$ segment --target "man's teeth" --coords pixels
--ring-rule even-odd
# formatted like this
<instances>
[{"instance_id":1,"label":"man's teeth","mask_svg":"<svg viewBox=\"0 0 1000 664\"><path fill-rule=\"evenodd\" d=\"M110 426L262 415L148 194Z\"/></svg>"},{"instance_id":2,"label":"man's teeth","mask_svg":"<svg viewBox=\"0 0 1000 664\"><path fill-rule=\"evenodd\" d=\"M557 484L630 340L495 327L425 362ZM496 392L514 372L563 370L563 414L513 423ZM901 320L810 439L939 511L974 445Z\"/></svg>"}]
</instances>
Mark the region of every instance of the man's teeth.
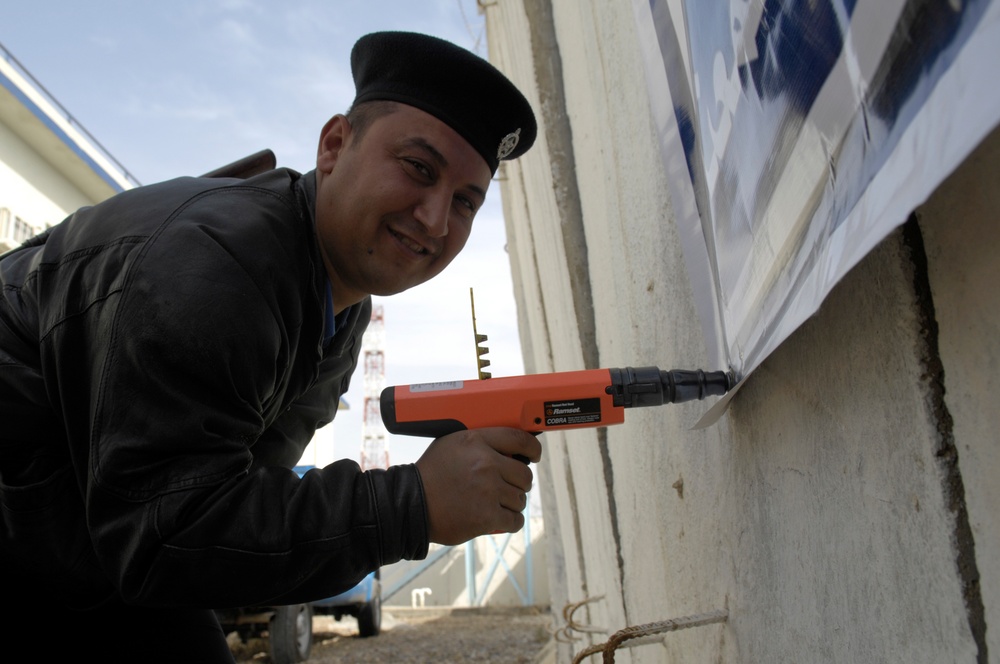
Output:
<instances>
[{"instance_id":1,"label":"man's teeth","mask_svg":"<svg viewBox=\"0 0 1000 664\"><path fill-rule=\"evenodd\" d=\"M406 237L395 232L393 232L393 235L406 246L412 250L417 253L425 253L427 252L426 248L410 239Z\"/></svg>"}]
</instances>

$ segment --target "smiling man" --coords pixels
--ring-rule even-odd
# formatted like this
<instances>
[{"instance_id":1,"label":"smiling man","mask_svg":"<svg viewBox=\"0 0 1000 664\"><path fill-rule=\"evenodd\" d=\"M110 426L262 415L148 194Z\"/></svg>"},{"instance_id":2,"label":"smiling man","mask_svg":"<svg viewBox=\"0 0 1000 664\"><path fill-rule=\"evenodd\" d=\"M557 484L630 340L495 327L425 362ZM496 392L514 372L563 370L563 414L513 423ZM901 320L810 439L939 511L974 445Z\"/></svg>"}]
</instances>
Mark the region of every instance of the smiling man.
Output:
<instances>
[{"instance_id":1,"label":"smiling man","mask_svg":"<svg viewBox=\"0 0 1000 664\"><path fill-rule=\"evenodd\" d=\"M317 186L316 221L321 250L332 284L334 301L338 307L353 305L371 294L390 295L427 281L446 267L462 250L470 233L476 212L482 204L492 175L487 163L458 133L433 116L419 109L394 102L383 102L382 114L361 140L353 134L350 120L336 115L323 130L316 172Z\"/></svg>"},{"instance_id":2,"label":"smiling man","mask_svg":"<svg viewBox=\"0 0 1000 664\"><path fill-rule=\"evenodd\" d=\"M378 33L359 39L351 56L358 96L347 115L335 115L321 131L315 170L303 175L281 168L247 180L183 178L130 191L79 212L0 259L0 582L7 604L19 609L5 627L27 641L44 639L42 615L60 612L60 630L72 629L74 638L47 641L45 655L62 642L105 661L136 661L134 648L143 647L142 661L232 661L211 608L298 603L335 595L383 564L425 557L430 542L454 544L488 532L519 530L532 473L515 455L538 461L541 449L535 437L512 428L460 432L435 440L416 464L363 472L354 461L340 461L299 477L291 470L317 428L331 421L356 365L374 294L391 296L438 275L464 247L499 161L524 154L535 138L536 124L526 99L489 63L445 41L411 33Z\"/></svg>"}]
</instances>

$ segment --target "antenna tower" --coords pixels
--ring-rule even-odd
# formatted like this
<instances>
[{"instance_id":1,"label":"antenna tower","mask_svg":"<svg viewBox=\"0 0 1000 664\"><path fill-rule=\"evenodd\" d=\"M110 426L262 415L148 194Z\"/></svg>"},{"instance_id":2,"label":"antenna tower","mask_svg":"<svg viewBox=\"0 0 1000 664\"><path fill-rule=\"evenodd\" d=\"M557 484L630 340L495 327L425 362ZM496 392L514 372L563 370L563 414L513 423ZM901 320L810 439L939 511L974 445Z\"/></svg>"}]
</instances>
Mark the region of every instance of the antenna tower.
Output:
<instances>
[{"instance_id":1,"label":"antenna tower","mask_svg":"<svg viewBox=\"0 0 1000 664\"><path fill-rule=\"evenodd\" d=\"M381 392L385 386L384 329L383 307L379 305L373 306L370 324L364 335L362 344L364 367L364 416L362 432L361 465L362 470L377 468L388 468L389 458L385 443L385 431L380 414L379 403Z\"/></svg>"}]
</instances>

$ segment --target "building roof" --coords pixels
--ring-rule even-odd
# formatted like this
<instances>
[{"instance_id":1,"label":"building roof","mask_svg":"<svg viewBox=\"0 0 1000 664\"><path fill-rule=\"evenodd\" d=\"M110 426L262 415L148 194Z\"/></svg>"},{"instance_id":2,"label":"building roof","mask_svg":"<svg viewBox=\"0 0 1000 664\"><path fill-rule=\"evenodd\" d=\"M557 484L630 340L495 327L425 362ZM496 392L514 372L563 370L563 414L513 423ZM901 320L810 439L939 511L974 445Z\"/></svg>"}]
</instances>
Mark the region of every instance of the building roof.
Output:
<instances>
[{"instance_id":1,"label":"building roof","mask_svg":"<svg viewBox=\"0 0 1000 664\"><path fill-rule=\"evenodd\" d=\"M86 195L96 202L127 189L137 186L138 182L45 89L38 81L34 79L0 43L0 120Z\"/></svg>"}]
</instances>

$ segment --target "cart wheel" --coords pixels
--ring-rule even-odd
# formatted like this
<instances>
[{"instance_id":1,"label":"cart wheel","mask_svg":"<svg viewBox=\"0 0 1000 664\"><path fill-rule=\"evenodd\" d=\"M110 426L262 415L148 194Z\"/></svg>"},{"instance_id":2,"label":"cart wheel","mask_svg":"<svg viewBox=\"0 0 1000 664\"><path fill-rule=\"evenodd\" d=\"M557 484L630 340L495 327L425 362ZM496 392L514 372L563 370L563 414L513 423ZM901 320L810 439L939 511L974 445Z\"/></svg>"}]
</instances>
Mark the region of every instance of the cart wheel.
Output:
<instances>
[{"instance_id":1,"label":"cart wheel","mask_svg":"<svg viewBox=\"0 0 1000 664\"><path fill-rule=\"evenodd\" d=\"M359 635L362 637L369 637L376 636L380 633L381 623L381 605L380 592L376 592L372 597L371 601L362 606L358 614L357 618L359 629Z\"/></svg>"},{"instance_id":2,"label":"cart wheel","mask_svg":"<svg viewBox=\"0 0 1000 664\"><path fill-rule=\"evenodd\" d=\"M311 649L312 641L312 607L307 604L294 605L277 607L270 623L270 635L269 642L272 661L276 664L291 664L307 660Z\"/></svg>"}]
</instances>

